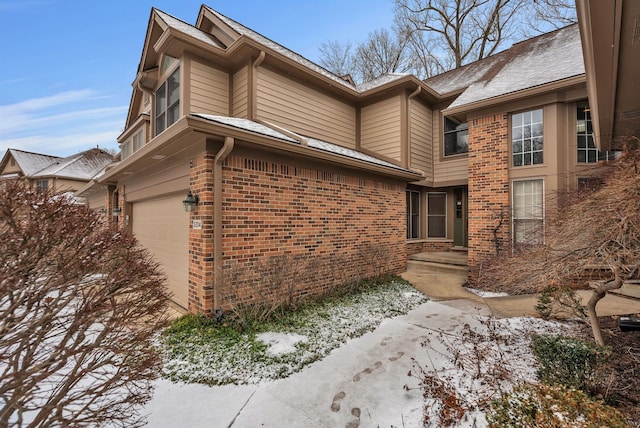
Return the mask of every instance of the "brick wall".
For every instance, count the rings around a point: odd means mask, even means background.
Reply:
[[[509,164],[508,123],[508,114],[499,114],[469,121],[469,153],[468,160],[469,176],[468,180],[469,194],[469,216],[468,220],[469,248],[468,252],[470,273],[470,281],[476,279],[483,261],[496,255],[496,236],[492,230],[498,226],[501,213],[503,218],[503,224],[497,231],[498,246],[504,249],[508,248],[510,241],[509,184],[508,168]]]
[[[453,241],[450,240],[446,241],[406,241],[407,251],[407,255],[410,255],[423,252],[445,252],[451,250],[453,246]]]
[[[190,161],[190,191],[199,197],[199,203],[196,211],[190,213],[189,242],[189,252],[188,309],[195,313],[209,313],[213,309],[214,261],[214,224],[213,177],[215,153],[204,151]],[[201,229],[194,229],[191,222],[195,219],[201,222]]]
[[[312,294],[321,294],[349,279],[375,275],[382,269],[397,273],[406,269],[405,184],[367,178],[350,173],[338,173],[318,167],[298,166],[293,163],[275,162],[232,155],[227,158],[223,167],[223,262],[225,274],[219,285],[224,310],[235,304],[265,300],[282,299],[287,293],[296,298]],[[273,286],[274,276],[279,276],[285,286],[294,285],[286,294]]]

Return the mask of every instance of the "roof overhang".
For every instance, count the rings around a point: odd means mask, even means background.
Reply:
[[[596,144],[602,151],[610,148],[612,143],[623,137],[640,135],[640,83],[638,77],[640,70],[640,2],[636,0],[576,0],[577,11],[587,78],[587,86],[594,129]]]
[[[285,140],[205,119],[197,116],[190,115],[182,118],[141,148],[132,155],[111,168],[89,185],[79,191],[78,194],[90,193],[92,186],[116,182],[155,165],[173,156],[178,152],[188,150],[191,143],[197,143],[209,138],[222,141],[224,137],[231,137],[263,150],[288,154],[344,167],[407,182],[423,180],[423,173],[398,167],[379,165],[311,147],[289,140]]]

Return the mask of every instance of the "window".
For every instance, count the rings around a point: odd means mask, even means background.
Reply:
[[[446,238],[446,193],[428,193],[427,197],[428,201],[427,219],[428,227],[428,238]]]
[[[121,153],[122,159],[125,159],[131,155],[131,145],[130,140],[127,140],[126,142],[122,144],[121,149]]]
[[[513,167],[543,164],[543,113],[542,109],[538,109],[531,111],[525,112],[512,115],[512,145]]]
[[[449,118],[444,117],[444,155],[447,156],[465,153],[468,153],[468,122],[459,123]]]
[[[48,186],[48,180],[46,179],[42,179],[44,180],[36,180],[36,186],[39,190],[43,190],[43,191],[47,190]]]
[[[417,191],[413,191],[409,190],[406,192],[407,210],[407,239],[413,239],[421,237],[419,233],[420,213],[420,193]]]
[[[589,109],[584,106],[578,106],[577,111],[576,134],[577,132],[577,159],[579,163],[588,163],[597,162],[598,156],[598,151],[594,143],[593,134],[592,123]]]
[[[180,68],[177,68],[159,88],[156,92],[155,105],[155,135],[159,134],[178,120],[180,109]]]
[[[133,145],[133,152],[135,152],[141,148],[143,144],[143,136],[142,129],[135,134],[134,135],[132,139]]]
[[[543,214],[544,210],[543,203],[543,179],[517,181],[513,182],[513,240],[515,244],[541,244],[543,241]]]
[[[579,105],[577,108],[576,135],[577,133],[577,159],[578,163],[594,163],[603,160],[611,160],[616,158],[616,155],[614,151],[607,151],[603,153],[596,148],[593,136],[593,132],[592,121],[589,107],[584,105]]]

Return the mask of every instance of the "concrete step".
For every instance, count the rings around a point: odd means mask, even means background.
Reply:
[[[432,273],[440,273],[458,275],[466,276],[468,273],[468,268],[466,264],[465,265],[427,261],[409,259],[407,262],[407,272]]]
[[[424,252],[410,255],[407,260],[437,263],[461,266],[468,266],[468,258],[466,252],[459,251],[455,252],[451,251],[452,252]]]

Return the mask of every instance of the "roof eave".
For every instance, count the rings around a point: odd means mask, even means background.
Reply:
[[[578,75],[537,86],[489,98],[450,108],[443,109],[442,113],[446,115],[457,115],[483,109],[497,105],[506,103],[563,89],[582,84],[586,82],[585,74]]]

